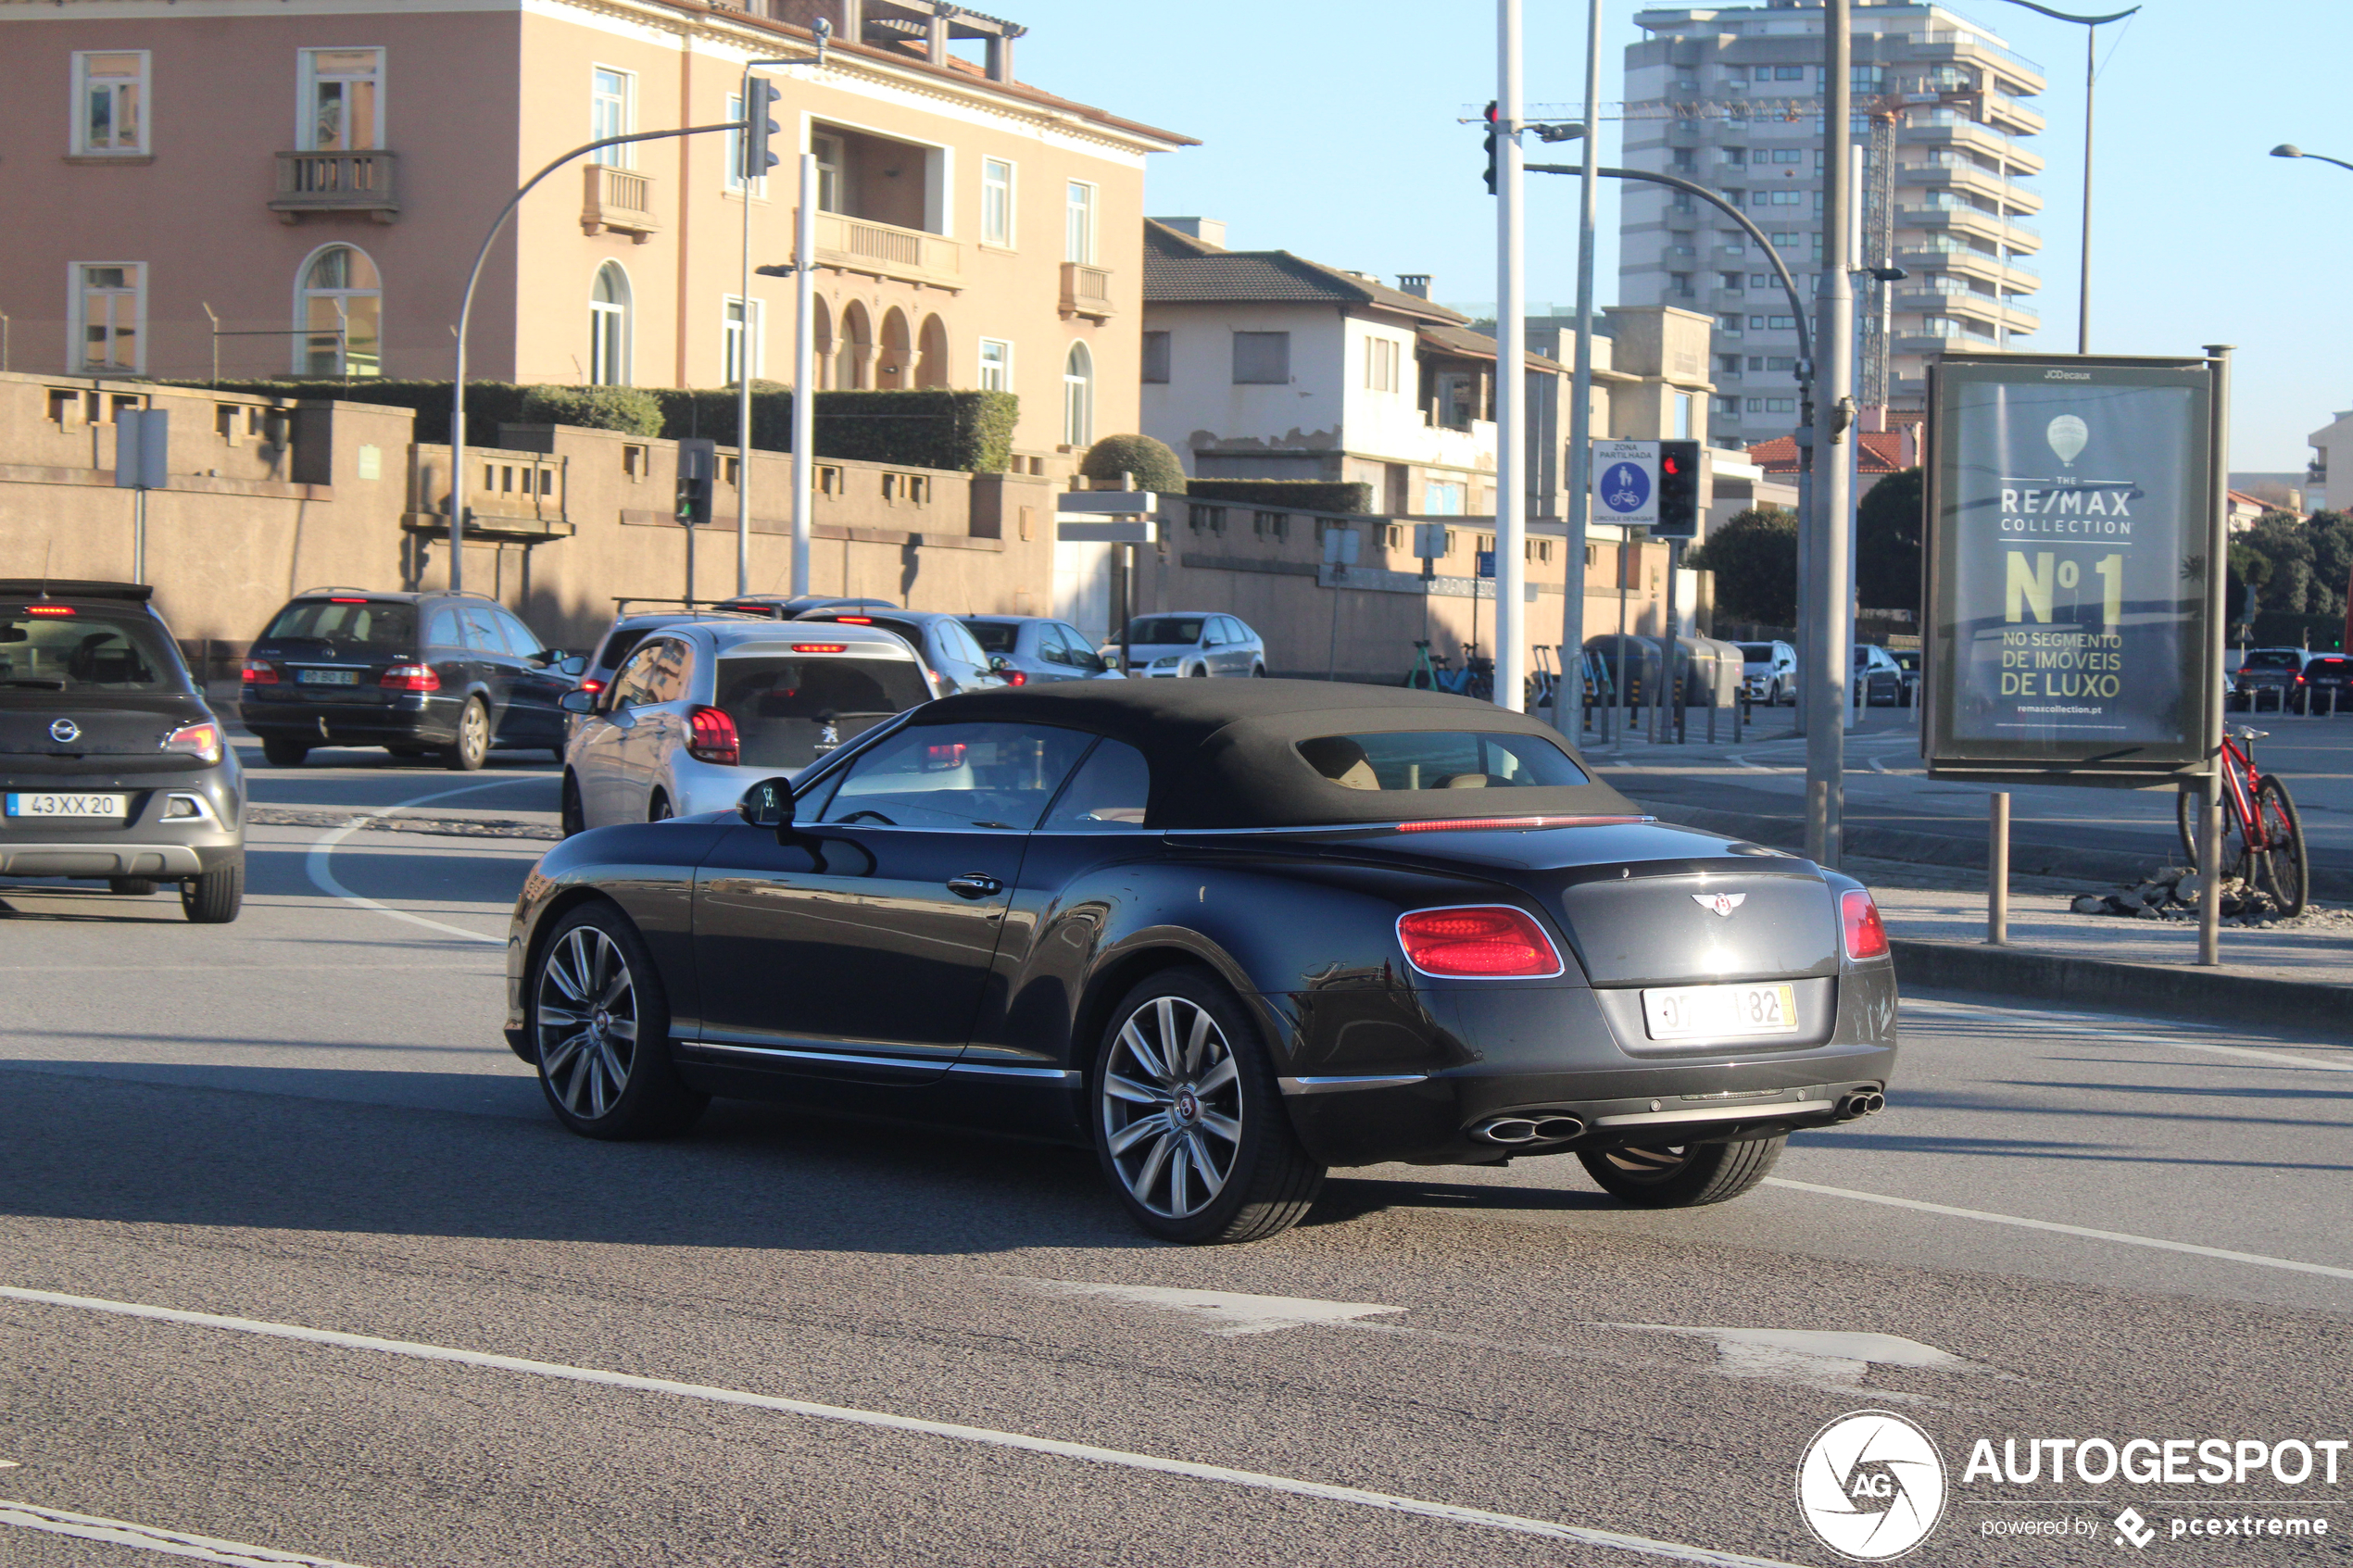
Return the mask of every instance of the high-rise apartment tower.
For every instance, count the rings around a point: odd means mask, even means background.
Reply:
[[[1922,407],[1926,358],[1943,349],[1994,351],[2037,329],[2039,232],[2027,220],[2043,204],[2027,181],[2044,163],[2025,144],[2045,122],[2027,103],[2045,89],[2043,71],[1987,30],[1938,5],[1856,3],[1852,10],[1858,266],[1903,268],[1908,276],[1888,287],[1858,280],[1858,404],[1905,410]],[[1634,19],[1647,36],[1626,50],[1624,160],[1628,167],[1678,175],[1716,190],[1746,212],[1792,270],[1809,313],[1821,254],[1823,9],[1819,0],[1770,0],[1759,6],[1647,8]],[[1788,433],[1796,422],[1795,321],[1768,260],[1725,215],[1680,192],[1629,182],[1621,194],[1620,300],[1676,306],[1715,316],[1713,440],[1733,448]]]

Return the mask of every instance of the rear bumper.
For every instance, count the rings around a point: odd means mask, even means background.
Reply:
[[[239,704],[239,716],[245,728],[262,738],[288,738],[319,745],[345,742],[365,745],[403,744],[447,744],[455,740],[458,700],[416,694],[399,694],[389,702],[323,702],[258,697],[250,691]]]
[[[241,796],[233,771],[211,770],[135,790],[130,819],[119,827],[84,821],[31,825],[19,819],[0,820],[0,876],[108,879],[118,877],[173,878],[197,875],[240,859],[244,852]],[[45,790],[121,790],[120,781],[44,778],[37,786]],[[19,789],[27,780],[7,784]]]

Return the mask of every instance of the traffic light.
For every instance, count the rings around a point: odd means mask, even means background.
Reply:
[[[780,128],[768,111],[781,97],[781,90],[764,79],[750,79],[745,103],[746,129],[742,139],[743,154],[743,177],[747,182],[761,178],[780,162],[780,157],[770,150],[770,139]]]
[[[1664,440],[1659,443],[1657,501],[1657,520],[1651,532],[1654,538],[1696,538],[1698,533],[1700,444],[1693,440]]]
[[[1499,179],[1498,139],[1499,107],[1497,101],[1489,101],[1484,115],[1487,127],[1484,144],[1486,155],[1485,183],[1491,194],[1497,194]]]
[[[716,463],[714,440],[689,437],[677,442],[677,482],[674,518],[686,527],[701,526],[711,521]]]

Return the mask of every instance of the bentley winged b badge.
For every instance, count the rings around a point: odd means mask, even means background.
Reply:
[[[1730,894],[1716,893],[1712,894],[1692,894],[1692,898],[1705,909],[1719,917],[1727,917],[1744,901],[1746,895],[1743,893]]]

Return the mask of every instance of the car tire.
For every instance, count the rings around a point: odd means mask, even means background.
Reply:
[[[491,743],[489,713],[486,707],[478,696],[468,700],[459,718],[455,740],[440,750],[444,764],[449,771],[478,771],[484,765]]]
[[[670,1016],[659,972],[634,924],[612,905],[591,902],[564,916],[535,957],[524,989],[526,1035],[545,1097],[559,1123],[582,1136],[615,1141],[666,1137],[683,1133],[700,1116],[710,1099],[683,1084],[668,1051]]]
[[[1205,666],[1196,666],[1185,671],[1189,678],[1208,678],[1209,672]]]
[[[265,759],[271,766],[291,768],[304,766],[310,747],[307,744],[290,737],[275,736],[265,736],[262,743]]]
[[[241,856],[199,875],[183,880],[179,886],[184,916],[191,923],[230,923],[236,920],[241,909],[245,869]]]
[[[1092,1135],[1103,1173],[1128,1214],[1142,1229],[1163,1240],[1187,1244],[1227,1244],[1258,1240],[1288,1229],[1305,1215],[1321,1188],[1326,1170],[1307,1154],[1292,1129],[1261,1033],[1233,993],[1211,973],[1192,967],[1158,972],[1130,990],[1114,1009],[1095,1055],[1089,1093]]]
[[[1785,1135],[1747,1142],[1704,1144],[1579,1152],[1579,1159],[1593,1180],[1606,1191],[1630,1206],[1649,1208],[1693,1207],[1722,1202],[1744,1194],[1765,1179],[1787,1143]]]
[[[652,793],[648,805],[648,820],[650,823],[673,820],[677,814],[665,792],[658,789]]]
[[[575,775],[567,770],[562,781],[560,802],[560,827],[561,834],[567,838],[586,831],[584,805]]]
[[[1252,678],[1264,679],[1267,676],[1266,668],[1262,664],[1255,664],[1251,671]]]

